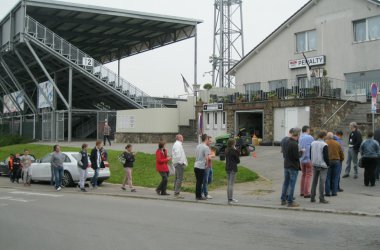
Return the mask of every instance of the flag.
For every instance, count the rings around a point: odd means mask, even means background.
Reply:
[[[198,115],[198,132],[200,135],[203,134],[203,113],[199,112]]]
[[[184,89],[186,93],[189,93],[189,90],[190,86],[182,74],[181,74],[183,81],[184,85]]]
[[[310,70],[311,68],[307,59],[304,53],[302,53],[302,54],[305,59],[307,65],[306,68],[307,77],[308,81],[311,81],[311,72]]]

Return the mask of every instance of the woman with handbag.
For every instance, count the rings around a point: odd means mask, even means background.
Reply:
[[[373,132],[369,131],[367,135],[367,139],[360,144],[360,149],[359,149],[362,157],[361,160],[361,167],[365,169],[364,172],[364,182],[365,186],[369,186],[370,183],[372,185],[370,186],[375,186],[375,175],[377,164],[380,154],[380,148],[379,143],[375,140],[373,138]]]
[[[158,145],[158,148],[156,152],[156,169],[159,173],[162,178],[161,182],[160,183],[156,189],[157,194],[160,195],[169,195],[166,191],[167,187],[169,172],[168,162],[171,160],[171,157],[168,157],[167,151],[165,147],[166,143],[164,141],[160,141]]]
[[[126,191],[126,184],[128,184],[128,185],[131,190],[131,192],[136,192],[136,190],[133,186],[132,181],[132,176],[133,168],[135,160],[135,154],[132,150],[132,146],[133,145],[129,144],[125,147],[125,152],[123,153],[123,157],[125,160],[124,167],[123,165],[125,172],[125,176],[122,185],[121,189],[124,191]]]

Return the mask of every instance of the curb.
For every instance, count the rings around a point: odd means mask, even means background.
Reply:
[[[111,197],[129,198],[149,200],[159,200],[172,202],[193,203],[209,205],[228,207],[238,207],[253,208],[266,209],[288,211],[296,211],[314,213],[321,213],[342,215],[359,216],[364,216],[369,217],[380,218],[380,214],[371,213],[360,211],[344,211],[332,209],[319,209],[300,207],[294,208],[290,208],[282,206],[267,205],[263,205],[249,204],[243,203],[230,205],[226,203],[220,203],[204,201],[189,200],[183,199],[164,198],[157,196],[158,197],[139,195],[118,194],[102,193],[100,192],[96,193],[88,192],[84,195],[110,196]],[[31,190],[27,188],[5,186],[0,188],[11,189],[23,190],[34,191],[38,190]],[[74,194],[81,193],[78,191],[70,191],[72,190],[63,192],[63,193]],[[40,190],[44,192],[55,193],[57,191],[48,190]]]

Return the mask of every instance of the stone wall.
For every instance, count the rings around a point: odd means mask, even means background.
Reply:
[[[235,103],[231,104],[225,103],[224,108],[227,113],[227,131],[234,131],[234,121],[235,111],[252,110],[264,110],[264,125],[263,129],[264,135],[263,142],[273,142],[274,136],[274,108],[300,107],[309,106],[310,108],[310,126],[316,131],[320,130],[324,122],[346,102],[342,100],[330,98],[312,98],[310,99],[299,99],[277,100],[271,100],[246,103]],[[349,101],[337,113],[323,128],[327,130],[335,130],[346,116],[356,106],[357,102]],[[202,105],[197,105],[196,112],[202,112]]]
[[[175,137],[177,133],[128,133],[118,132],[116,133],[115,134],[115,142],[118,143],[157,143],[161,140],[163,140],[167,142],[171,142],[175,141]]]

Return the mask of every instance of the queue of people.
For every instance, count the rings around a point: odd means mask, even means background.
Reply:
[[[310,135],[310,126],[305,126],[301,129],[297,128],[290,129],[288,136],[281,141],[281,150],[284,160],[284,179],[281,196],[281,204],[290,207],[298,207],[300,204],[295,201],[294,192],[297,180],[298,172],[301,171],[302,175],[300,186],[300,196],[308,199],[312,202],[316,202],[316,191],[318,185],[319,187],[319,204],[325,204],[330,202],[325,197],[337,196],[339,192],[344,192],[340,185],[340,177],[342,170],[342,164],[345,159],[344,152],[344,144],[342,139],[343,133],[342,131],[333,132],[319,131],[316,140]],[[379,180],[380,150],[379,142],[375,140],[372,132],[367,132],[367,139],[362,142],[362,136],[356,123],[352,122],[350,125],[350,133],[348,143],[348,154],[345,172],[342,178],[350,177],[351,163],[353,163],[354,169],[354,179],[357,179],[359,173],[358,168],[364,168],[364,186],[375,186],[376,179]],[[376,131],[380,142],[380,128]],[[359,159],[359,152],[362,157]]]

